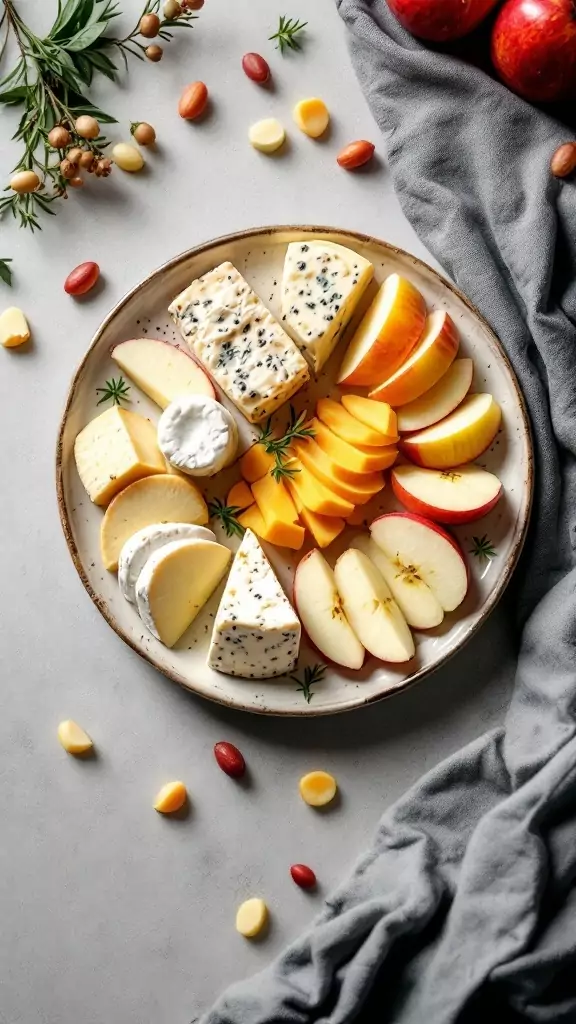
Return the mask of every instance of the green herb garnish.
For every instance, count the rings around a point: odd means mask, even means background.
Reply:
[[[132,401],[128,395],[130,388],[121,375],[117,380],[113,378],[106,381],[104,387],[96,389],[97,394],[101,394],[102,396],[97,403],[98,406],[111,400],[114,405],[120,406],[123,401],[126,402]]]
[[[278,29],[275,34],[269,37],[269,41],[276,41],[276,47],[280,52],[282,56],[287,49],[296,50],[301,50],[301,43],[297,36],[307,26],[308,22],[302,22],[295,18],[293,19],[286,16],[280,16]]]
[[[208,508],[210,517],[219,519],[228,537],[236,536],[243,537],[246,530],[239,521],[237,517],[243,510],[236,506],[226,506],[223,502],[218,499],[208,502]]]
[[[272,434],[271,416],[260,430],[260,436],[257,442],[263,445],[267,454],[274,455],[275,465],[270,472],[274,479],[279,482],[284,478],[289,478],[300,471],[285,464],[290,457],[289,449],[294,440],[316,437],[313,428],[304,426],[307,413],[303,412],[298,416],[292,406],[290,406],[290,420],[286,431],[279,439]]]
[[[290,676],[289,678],[298,683],[297,691],[302,693],[307,703],[310,703],[314,694],[311,689],[315,684],[323,680],[326,670],[326,666],[321,663],[316,663],[315,665],[309,666],[304,669],[304,677],[303,681],[296,676]]]
[[[11,268],[7,265],[13,261],[10,259],[0,259],[0,278],[6,285],[11,286],[12,282],[12,273]]]
[[[490,560],[497,556],[497,550],[492,545],[492,543],[486,534],[481,537],[472,537],[473,545],[470,549],[470,553],[479,560]]]

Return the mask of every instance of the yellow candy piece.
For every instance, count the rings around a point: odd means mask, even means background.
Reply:
[[[58,728],[58,739],[65,750],[69,753],[75,755],[82,754],[93,748],[93,741],[84,730],[76,723],[72,720],[66,720],[61,722]]]
[[[330,803],[336,795],[337,785],[335,778],[327,772],[321,771],[314,771],[304,776],[300,779],[299,788],[300,794],[303,800],[311,806],[318,807],[324,806]]]
[[[145,161],[139,149],[133,145],[126,143],[117,143],[112,150],[112,158],[115,164],[121,169],[131,173],[140,171],[144,165]]]
[[[157,796],[154,805],[154,809],[160,813],[165,814],[173,813],[181,809],[187,800],[187,791],[183,782],[179,781],[173,781],[162,787]]]
[[[16,307],[9,307],[0,316],[0,344],[7,348],[19,346],[26,342],[30,339],[31,333],[25,317],[22,311]]]
[[[283,127],[277,119],[273,118],[269,118],[258,122],[252,125],[249,131],[249,141],[254,148],[265,153],[272,153],[279,149],[284,143],[286,135]]]
[[[293,110],[293,118],[298,127],[309,137],[316,138],[322,135],[327,128],[330,120],[330,114],[324,102],[318,98],[308,98],[297,103]]]
[[[266,924],[268,919],[268,909],[266,903],[261,898],[251,898],[240,905],[237,912],[236,919],[236,930],[245,937],[252,938],[258,935],[262,930]]]

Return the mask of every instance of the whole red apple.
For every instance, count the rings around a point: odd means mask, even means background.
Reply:
[[[436,42],[446,42],[460,38],[475,29],[500,0],[388,0],[388,5],[403,26],[413,35],[424,40]]]
[[[536,102],[546,102],[576,97],[576,3],[572,0],[507,0],[500,12],[494,26],[492,38],[492,60],[501,79],[515,92],[527,99]]]

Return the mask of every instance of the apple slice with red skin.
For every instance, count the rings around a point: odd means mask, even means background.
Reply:
[[[417,399],[442,378],[455,358],[459,344],[459,337],[455,326],[447,311],[436,310],[427,317],[421,338],[409,356],[396,372],[369,393],[369,399],[385,402],[395,409]]]
[[[409,661],[415,654],[414,641],[409,628],[383,577],[365,553],[355,548],[350,548],[337,559],[334,571],[336,585],[341,596],[345,613],[360,641],[371,654],[385,662],[402,663]]]
[[[495,475],[475,465],[462,466],[452,470],[432,470],[409,465],[401,465],[391,470],[391,481],[394,494],[408,511],[425,516],[443,524],[462,524],[476,520],[487,514],[497,504],[502,492],[501,482]]]
[[[455,539],[433,521],[412,513],[390,513],[377,518],[370,526],[371,536],[387,556],[398,564],[399,570],[407,574],[414,574],[426,583],[446,613],[460,606],[466,595],[468,586],[468,570],[462,553]]]
[[[363,552],[367,555],[384,578],[408,625],[416,629],[428,629],[439,625],[444,617],[444,610],[427,584],[415,573],[406,572],[404,566],[395,559],[389,558],[369,534],[365,533],[353,539],[351,546]]]
[[[468,357],[455,360],[439,381],[419,398],[401,407],[397,413],[398,430],[402,433],[415,432],[430,426],[444,418],[457,408],[467,395],[472,383],[473,373],[473,361]]]
[[[116,345],[111,352],[112,358],[133,382],[161,408],[165,409],[175,398],[184,395],[203,395],[213,398],[217,397],[211,380],[201,367],[183,350],[160,339],[145,338],[129,340]]]
[[[313,549],[300,560],[295,573],[293,594],[296,611],[310,640],[320,653],[334,663],[350,669],[360,670],[364,661],[365,649],[353,630],[345,614],[333,571],[324,557],[318,549]]]
[[[404,437],[401,443],[402,452],[412,461],[421,466],[436,469],[450,469],[473,461],[492,444],[501,424],[501,409],[490,394],[471,394],[450,414],[439,422],[416,433]]]

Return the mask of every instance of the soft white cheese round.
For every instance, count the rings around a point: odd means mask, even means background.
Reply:
[[[238,444],[238,431],[235,419],[227,409],[214,399],[203,395],[177,397],[163,412],[158,425],[158,443],[162,452],[171,465],[189,475],[207,477],[217,473],[234,459]]]
[[[212,531],[204,527],[183,523],[158,523],[143,528],[134,534],[124,545],[120,554],[118,566],[118,581],[120,590],[125,599],[131,603],[136,604],[135,588],[139,576],[146,563],[151,555],[165,545],[174,541],[196,539],[216,541],[216,537]]]

